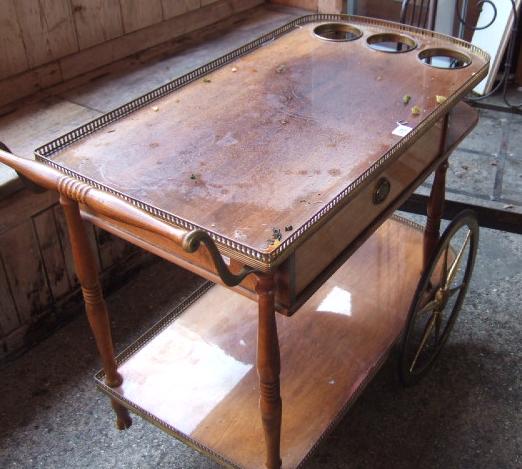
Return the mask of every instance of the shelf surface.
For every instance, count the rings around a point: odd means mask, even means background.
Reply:
[[[350,404],[378,368],[404,327],[409,305],[420,275],[422,260],[422,231],[410,223],[393,218],[381,226],[376,232],[317,292],[292,318],[277,316],[281,355],[281,392],[283,403],[281,451],[284,469],[298,466],[344,414]],[[214,286],[196,297],[179,316],[177,309],[119,357],[119,370],[125,379],[122,386],[112,390],[103,384],[103,373],[97,375],[99,386],[147,419],[223,463],[246,468],[264,468],[265,449],[258,403],[258,381],[255,364],[258,304],[223,287]]]

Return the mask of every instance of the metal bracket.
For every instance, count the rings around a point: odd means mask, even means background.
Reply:
[[[190,231],[183,237],[182,246],[185,251],[191,253],[195,252],[200,246],[201,242],[205,245],[211,256],[219,276],[225,285],[231,287],[239,285],[245,277],[257,271],[253,267],[244,266],[238,274],[233,274],[226,265],[221,254],[218,249],[214,241],[205,231],[199,229]]]

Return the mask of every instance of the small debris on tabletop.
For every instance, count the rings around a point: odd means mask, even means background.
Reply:
[[[232,67],[231,71],[235,73],[236,72],[238,71],[237,67]]]
[[[276,248],[281,244],[281,241],[279,240],[272,240],[271,245],[270,243],[271,247]]]
[[[407,105],[411,100],[412,99],[410,95],[404,95],[403,97],[403,101],[404,105]]]
[[[442,104],[446,102],[448,97],[440,95],[436,95],[436,101],[438,104]]]
[[[277,228],[273,228],[272,231],[272,239],[268,240],[267,239],[267,244],[269,247],[276,248],[281,244],[282,237],[281,230]]]
[[[461,168],[465,170],[468,170],[469,168],[469,166],[464,164],[460,166],[462,167]]]
[[[489,165],[496,166],[498,165],[498,162],[496,161],[493,161],[489,163],[491,164]]]
[[[289,122],[285,119],[283,119],[279,122],[283,125],[289,124],[287,123]]]
[[[378,81],[381,81],[382,79],[382,75],[381,77],[380,75],[376,77],[377,82]]]
[[[293,230],[293,226],[291,225],[287,225],[289,226],[285,226],[285,231],[288,232]]]
[[[158,112],[159,111],[159,107],[157,106],[153,106],[152,109],[154,112]]]
[[[414,116],[416,116],[420,115],[422,111],[420,107],[416,105],[417,106],[413,106],[411,110],[411,114]]]
[[[275,70],[276,70],[276,72],[280,74],[284,72],[286,69],[286,65],[284,64],[280,64],[282,65],[277,66]]]
[[[206,78],[203,78],[203,82],[206,83],[211,83],[211,79],[208,78],[208,77],[204,77]]]
[[[192,173],[190,177],[191,180],[197,180],[197,175],[193,173]]]

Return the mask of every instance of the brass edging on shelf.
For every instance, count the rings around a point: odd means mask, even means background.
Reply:
[[[236,469],[241,469],[241,467],[236,465],[230,461],[221,454],[207,447],[171,426],[119,394],[116,390],[118,388],[111,388],[104,382],[105,374],[101,369],[95,376],[96,385],[100,390],[119,402],[139,416],[196,450],[225,466]],[[187,309],[207,292],[214,284],[211,282],[204,282],[201,286],[196,289],[191,295],[168,312],[165,316],[142,335],[132,344],[117,355],[116,360],[117,366],[128,360],[131,356],[142,348],[172,323]]]
[[[156,416],[117,393],[117,388],[110,388],[104,381],[105,374],[102,370],[95,374],[96,385],[103,392],[107,394],[138,415],[177,439],[223,465],[234,468],[242,468],[223,455],[211,449],[165,422]],[[173,308],[160,320],[148,330],[132,344],[117,355],[116,360],[117,365],[121,365],[155,338],[174,322],[191,306],[212,288],[212,282],[205,282],[187,298]],[[371,368],[366,376],[358,385],[356,390],[341,407],[336,415],[311,447],[296,468],[299,468],[306,462],[346,414],[372,378],[380,368],[389,355],[390,351],[402,334],[402,328],[401,332],[385,351],[375,365]],[[394,214],[391,218],[420,232],[424,230],[423,226],[413,221]]]

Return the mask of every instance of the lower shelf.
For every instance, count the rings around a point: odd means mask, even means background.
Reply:
[[[416,226],[395,217],[384,224],[319,290],[293,317],[277,316],[281,355],[281,392],[283,404],[281,451],[284,469],[299,466],[342,416],[384,359],[403,329],[408,309],[421,271],[422,259],[422,233]],[[263,468],[265,458],[263,433],[258,406],[258,381],[255,365],[258,304],[223,287],[202,288],[118,357],[119,369],[125,380],[120,388],[111,389],[104,384],[102,371],[96,375],[99,387],[133,411],[199,450],[227,465],[250,468]]]

